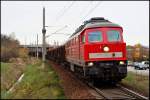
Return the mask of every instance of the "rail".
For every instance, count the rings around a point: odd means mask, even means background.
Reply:
[[[105,88],[99,88],[92,85],[93,84],[86,83],[89,87],[96,91],[96,93],[98,93],[102,98],[103,99],[124,99],[128,100],[129,98],[129,100],[136,99],[148,100],[150,98],[140,95],[140,94],[133,91],[122,86],[118,84],[117,85],[110,88],[111,87]]]

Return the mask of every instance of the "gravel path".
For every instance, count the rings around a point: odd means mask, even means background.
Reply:
[[[53,69],[57,72],[59,77],[61,81],[61,85],[64,89],[65,94],[68,99],[95,99],[95,97],[89,93],[88,88],[87,86],[77,79],[77,77],[76,77],[70,72],[65,69],[61,66],[51,61],[49,61],[51,66],[52,66]]]

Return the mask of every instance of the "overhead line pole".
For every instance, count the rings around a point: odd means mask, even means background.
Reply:
[[[45,61],[46,50],[45,39],[46,30],[45,27],[45,7],[43,7],[43,27],[42,31],[43,35],[43,43],[42,47],[43,45],[42,50],[42,59],[44,63]]]

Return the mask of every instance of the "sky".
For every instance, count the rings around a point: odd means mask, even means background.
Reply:
[[[49,35],[50,36],[46,38],[47,43],[53,45],[54,41],[58,41],[60,45],[61,44],[65,43],[69,38],[69,37],[75,30],[77,28],[83,23],[83,21],[90,19],[92,17],[103,17],[123,27],[123,31],[124,41],[125,41],[127,45],[134,45],[138,43],[140,43],[145,46],[149,46],[149,1],[1,1],[1,34],[5,34],[9,35],[13,33],[15,34],[15,38],[19,40],[21,44],[35,44],[37,37],[37,33],[38,35],[40,45],[42,42],[42,30],[43,24],[42,19],[43,7],[45,7],[46,13],[46,20],[45,18],[46,24],[46,31],[46,36],[47,36]],[[56,34],[51,34],[54,33]]]

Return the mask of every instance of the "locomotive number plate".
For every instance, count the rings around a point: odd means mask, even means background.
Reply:
[[[89,58],[114,58],[123,57],[122,54],[122,52],[110,52],[108,53],[89,53]]]

